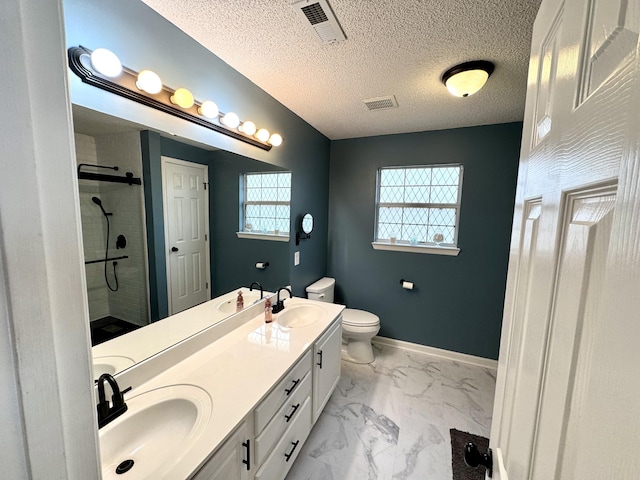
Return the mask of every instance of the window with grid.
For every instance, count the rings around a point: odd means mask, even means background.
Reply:
[[[380,242],[387,242],[407,245],[457,247],[457,239],[463,168],[459,165],[435,165],[429,166],[395,167],[381,168],[378,173],[377,214],[375,241]]]
[[[264,173],[248,173],[244,175],[243,227],[243,231],[281,235],[289,235],[290,225],[291,172],[266,172]]]

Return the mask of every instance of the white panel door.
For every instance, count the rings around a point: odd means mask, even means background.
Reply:
[[[640,434],[640,171],[640,96],[638,44],[640,0],[543,0],[534,29],[520,167],[519,171],[491,440],[495,460],[494,479],[543,480],[640,479],[640,457],[634,449]]]
[[[208,171],[206,166],[164,157],[162,159],[165,230],[165,239],[167,250],[167,284],[169,303],[169,314],[175,314],[210,299],[209,288],[208,203],[208,193],[206,186]]]

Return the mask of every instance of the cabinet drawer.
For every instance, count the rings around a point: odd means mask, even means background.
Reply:
[[[284,403],[297,389],[305,376],[311,370],[311,352],[307,352],[301,360],[292,368],[272,391],[266,397],[255,410],[254,417],[255,434],[259,434],[269,422],[274,415],[281,407]]]
[[[311,429],[311,402],[308,396],[302,407],[300,413],[278,443],[263,465],[258,471],[255,476],[255,480],[283,480],[297,457]]]
[[[296,388],[294,392],[287,399],[262,432],[255,440],[255,464],[260,465],[266,456],[285,431],[301,413],[302,407],[306,399],[310,397],[311,389],[311,379],[312,375],[308,373]]]

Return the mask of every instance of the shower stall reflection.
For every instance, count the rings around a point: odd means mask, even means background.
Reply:
[[[143,190],[140,185],[140,156],[139,135],[127,133],[121,134],[95,136],[76,134],[76,151],[79,167],[79,189],[88,301],[91,326],[92,345],[96,345],[150,323],[147,278],[147,261]],[[126,176],[122,172],[133,172]]]

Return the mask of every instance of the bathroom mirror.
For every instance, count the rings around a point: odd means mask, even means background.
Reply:
[[[235,297],[238,289],[259,281],[267,292],[289,284],[288,243],[237,238],[240,178],[243,173],[284,170],[280,167],[185,140],[160,132],[151,132],[145,135],[155,141],[163,156],[195,161],[208,166],[209,222],[210,297],[219,300],[212,308],[206,323],[196,321],[185,311],[179,328],[172,327],[169,333],[161,321],[169,315],[167,295],[166,255],[164,249],[164,216],[161,202],[148,202],[150,187],[161,188],[146,165],[143,173],[142,151],[146,148],[140,134],[146,127],[73,105],[77,162],[101,167],[81,167],[93,175],[78,180],[86,268],[87,290],[93,341],[94,370],[115,374],[203,329],[235,313]],[[259,298],[259,291],[244,289],[247,307]],[[140,185],[121,182],[117,178],[127,178],[127,172],[142,180]],[[269,268],[257,269],[256,262],[269,262]]]
[[[306,234],[310,234],[312,232],[313,228],[313,218],[311,214],[308,213],[304,215],[302,219],[301,226],[302,231]]]
[[[311,233],[313,229],[313,218],[311,214],[307,213],[299,219],[296,233],[296,245],[299,245],[301,239],[302,240],[311,238]]]

